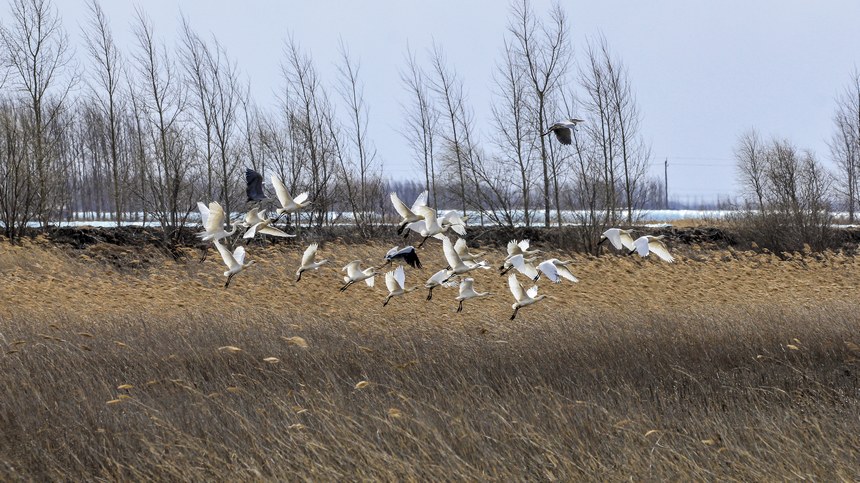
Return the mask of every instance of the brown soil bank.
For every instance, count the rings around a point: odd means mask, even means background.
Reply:
[[[178,261],[148,242],[136,246],[99,240],[69,248],[42,237],[0,246],[0,480],[36,479],[281,480],[582,480],[631,479],[714,480],[858,480],[860,455],[860,318],[857,314],[860,261],[843,252],[769,254],[671,241],[675,265],[612,254],[598,257],[549,250],[548,256],[574,260],[572,270],[581,283],[539,284],[553,298],[523,309],[515,321],[508,320],[512,300],[504,278],[491,269],[474,274],[476,288],[496,294],[455,313],[455,289],[437,289],[428,303],[422,290],[380,307],[385,293],[381,278],[374,289],[361,284],[339,294],[339,268],[352,259],[378,262],[389,243],[349,243],[321,238],[319,256],[332,259],[332,265],[292,282],[302,249],[297,242],[248,246],[248,258],[258,261],[223,289],[223,265],[214,252],[200,264],[196,247],[180,247]],[[419,285],[444,264],[438,242],[431,239],[421,253],[425,269],[407,271],[407,286]],[[489,259],[498,265],[503,253],[487,242]]]

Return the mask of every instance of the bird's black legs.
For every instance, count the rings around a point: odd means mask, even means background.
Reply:
[[[199,263],[203,263],[206,260],[208,252],[208,246],[204,246],[201,250],[202,250],[202,255],[199,261]]]
[[[353,282],[351,281],[343,285],[339,290],[342,292],[346,290]]]
[[[224,288],[228,288],[229,285],[231,281],[234,274],[229,274],[225,283]]]
[[[511,315],[510,320],[514,320],[518,312],[519,308],[520,307],[516,307],[514,310],[513,314]]]
[[[302,272],[299,272],[295,281],[298,282],[302,279],[301,278]]]
[[[458,305],[457,312],[462,312],[463,308],[463,301],[461,300]]]
[[[391,298],[389,295],[385,300],[383,304],[383,307],[387,306],[387,305],[389,302]]]
[[[416,250],[418,248],[421,248],[426,241],[429,237],[428,235],[428,237],[424,237],[419,245],[416,246]]]
[[[429,301],[432,299],[432,294],[433,288],[431,287],[428,292],[428,294],[426,300]]]

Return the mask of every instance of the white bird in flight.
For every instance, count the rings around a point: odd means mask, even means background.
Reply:
[[[453,245],[457,253],[464,262],[469,261],[476,261],[486,253],[482,252],[472,253],[470,252],[466,241],[462,238],[458,238],[457,242]]]
[[[636,252],[642,257],[647,257],[652,252],[663,260],[670,263],[674,261],[674,259],[663,242],[664,235],[657,236],[645,235],[633,241],[634,248],[629,253],[631,254]]]
[[[375,276],[377,272],[375,267],[370,267],[363,270],[360,268],[361,260],[355,260],[348,263],[342,270],[347,272],[346,276],[342,277],[345,283],[340,289],[340,291],[344,291],[351,285],[364,280],[369,287],[374,287],[375,283]]]
[[[218,202],[213,201],[207,206],[201,202],[196,203],[201,214],[201,220],[205,231],[196,234],[200,238],[204,241],[216,241],[233,235],[239,227],[235,224],[230,232],[224,231],[225,214],[223,209]]]
[[[264,211],[254,206],[247,212],[241,225],[247,229],[243,236],[246,239],[252,238],[257,233],[280,237],[294,237],[297,235],[288,234],[277,228],[270,226],[273,221],[266,216]]]
[[[289,194],[285,185],[275,174],[271,174],[271,180],[281,207],[276,209],[277,215],[282,215],[296,212],[310,204],[307,201],[309,196],[308,192],[304,192],[293,198]]]
[[[445,281],[455,276],[461,275],[478,268],[490,268],[488,262],[481,262],[477,263],[473,262],[464,262],[457,253],[451,241],[447,236],[442,236],[443,247],[443,251],[445,258],[449,265],[448,277]]]
[[[448,270],[442,269],[437,272],[425,282],[424,287],[428,289],[428,294],[426,300],[431,301],[433,289],[440,286],[447,287],[454,287],[459,284],[455,281],[446,281],[449,275]]]
[[[598,244],[599,245],[609,240],[616,250],[620,250],[625,249],[629,251],[634,249],[633,243],[632,230],[626,230],[618,228],[610,228],[603,233]]]
[[[254,261],[244,263],[246,253],[244,247],[240,246],[238,247],[231,253],[228,248],[221,244],[219,241],[215,240],[214,244],[220,253],[225,264],[228,268],[228,270],[224,272],[224,276],[227,277],[224,287],[227,288],[231,281],[233,276],[255,263]]]
[[[555,133],[558,140],[561,144],[568,145],[572,144],[572,133],[577,124],[584,122],[584,120],[573,118],[563,121],[557,122],[551,126],[549,128],[542,136],[546,136],[551,132]]]
[[[513,256],[505,262],[503,274],[513,268],[533,281],[537,281],[540,275],[537,269],[533,264],[535,257],[527,258],[520,254]]]
[[[385,281],[389,292],[383,304],[383,307],[387,306],[391,298],[404,295],[417,289],[419,287],[405,288],[405,273],[402,266],[398,266],[394,271],[390,271],[385,274]]]
[[[416,199],[411,208],[406,206],[404,202],[399,198],[396,192],[390,192],[390,198],[395,209],[402,218],[398,226],[397,231],[398,235],[401,235],[408,224],[420,221],[424,219],[423,215],[417,214],[418,208],[421,206],[426,206],[427,204],[428,191],[424,190]]]
[[[422,265],[414,247],[410,245],[401,249],[397,245],[389,250],[384,257],[385,263],[376,268],[381,268],[391,263],[395,260],[409,265],[414,268],[421,269]]]
[[[316,243],[311,243],[304,252],[301,262],[301,265],[296,273],[296,282],[300,281],[303,272],[310,270],[315,270],[328,262],[328,259],[323,259],[319,261],[315,261],[318,244]]]
[[[456,211],[451,210],[445,213],[439,220],[439,224],[442,229],[442,233],[445,233],[449,229],[461,236],[466,236],[466,217],[460,217]]]
[[[491,295],[491,292],[478,292],[473,289],[473,278],[465,278],[460,285],[459,294],[456,299],[459,303],[456,312],[462,312],[463,308],[463,301],[474,298],[483,298]]]
[[[524,239],[519,241],[515,240],[509,241],[507,245],[507,254],[506,260],[507,260],[516,255],[522,255],[526,257],[532,256],[542,252],[539,249],[529,250],[530,246],[530,240]]]
[[[547,297],[546,295],[537,295],[538,289],[537,285],[532,286],[528,291],[525,290],[518,280],[515,274],[511,274],[508,280],[510,289],[515,299],[515,303],[511,305],[514,311],[509,320],[514,320],[517,314],[519,309],[525,306],[534,304]]]
[[[537,268],[541,272],[550,280],[554,283],[559,283],[562,278],[566,279],[572,282],[578,282],[578,280],[570,271],[567,267],[573,261],[561,261],[555,258],[552,258],[540,263]]]
[[[421,248],[428,238],[433,237],[441,240],[444,235],[441,235],[445,229],[439,224],[436,211],[428,206],[419,206],[417,209],[417,214],[422,216],[423,220],[410,223],[406,227],[418,233],[423,238],[420,244],[416,248]]]

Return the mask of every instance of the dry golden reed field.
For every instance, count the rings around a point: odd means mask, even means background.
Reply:
[[[202,264],[197,249],[187,248],[178,261],[151,247],[96,244],[77,250],[39,238],[0,245],[0,480],[313,480],[711,480],[732,481],[806,479],[855,482],[860,476],[860,258],[840,252],[776,254],[671,244],[676,264],[610,254],[597,257],[546,250],[553,256],[571,260],[580,284],[540,282],[540,291],[553,297],[525,308],[510,322],[512,295],[495,269],[474,273],[476,289],[494,292],[491,298],[466,302],[463,313],[455,313],[457,289],[438,288],[428,303],[424,288],[381,306],[386,293],[382,276],[374,289],[360,283],[340,294],[340,268],[353,258],[378,263],[389,244],[340,241],[322,243],[317,256],[333,263],[293,282],[302,249],[298,242],[248,247],[249,258],[258,261],[224,288],[223,265],[213,248]],[[407,270],[407,286],[419,286],[444,264],[438,241],[430,240],[421,251],[423,270]],[[496,267],[504,256],[501,248],[481,247]]]

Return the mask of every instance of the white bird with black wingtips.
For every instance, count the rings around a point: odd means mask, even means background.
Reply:
[[[413,268],[421,269],[422,267],[420,260],[414,247],[410,246],[403,247],[402,249],[397,246],[395,246],[388,251],[384,257],[385,263],[376,268],[380,269],[394,261],[396,261],[407,264]]]

